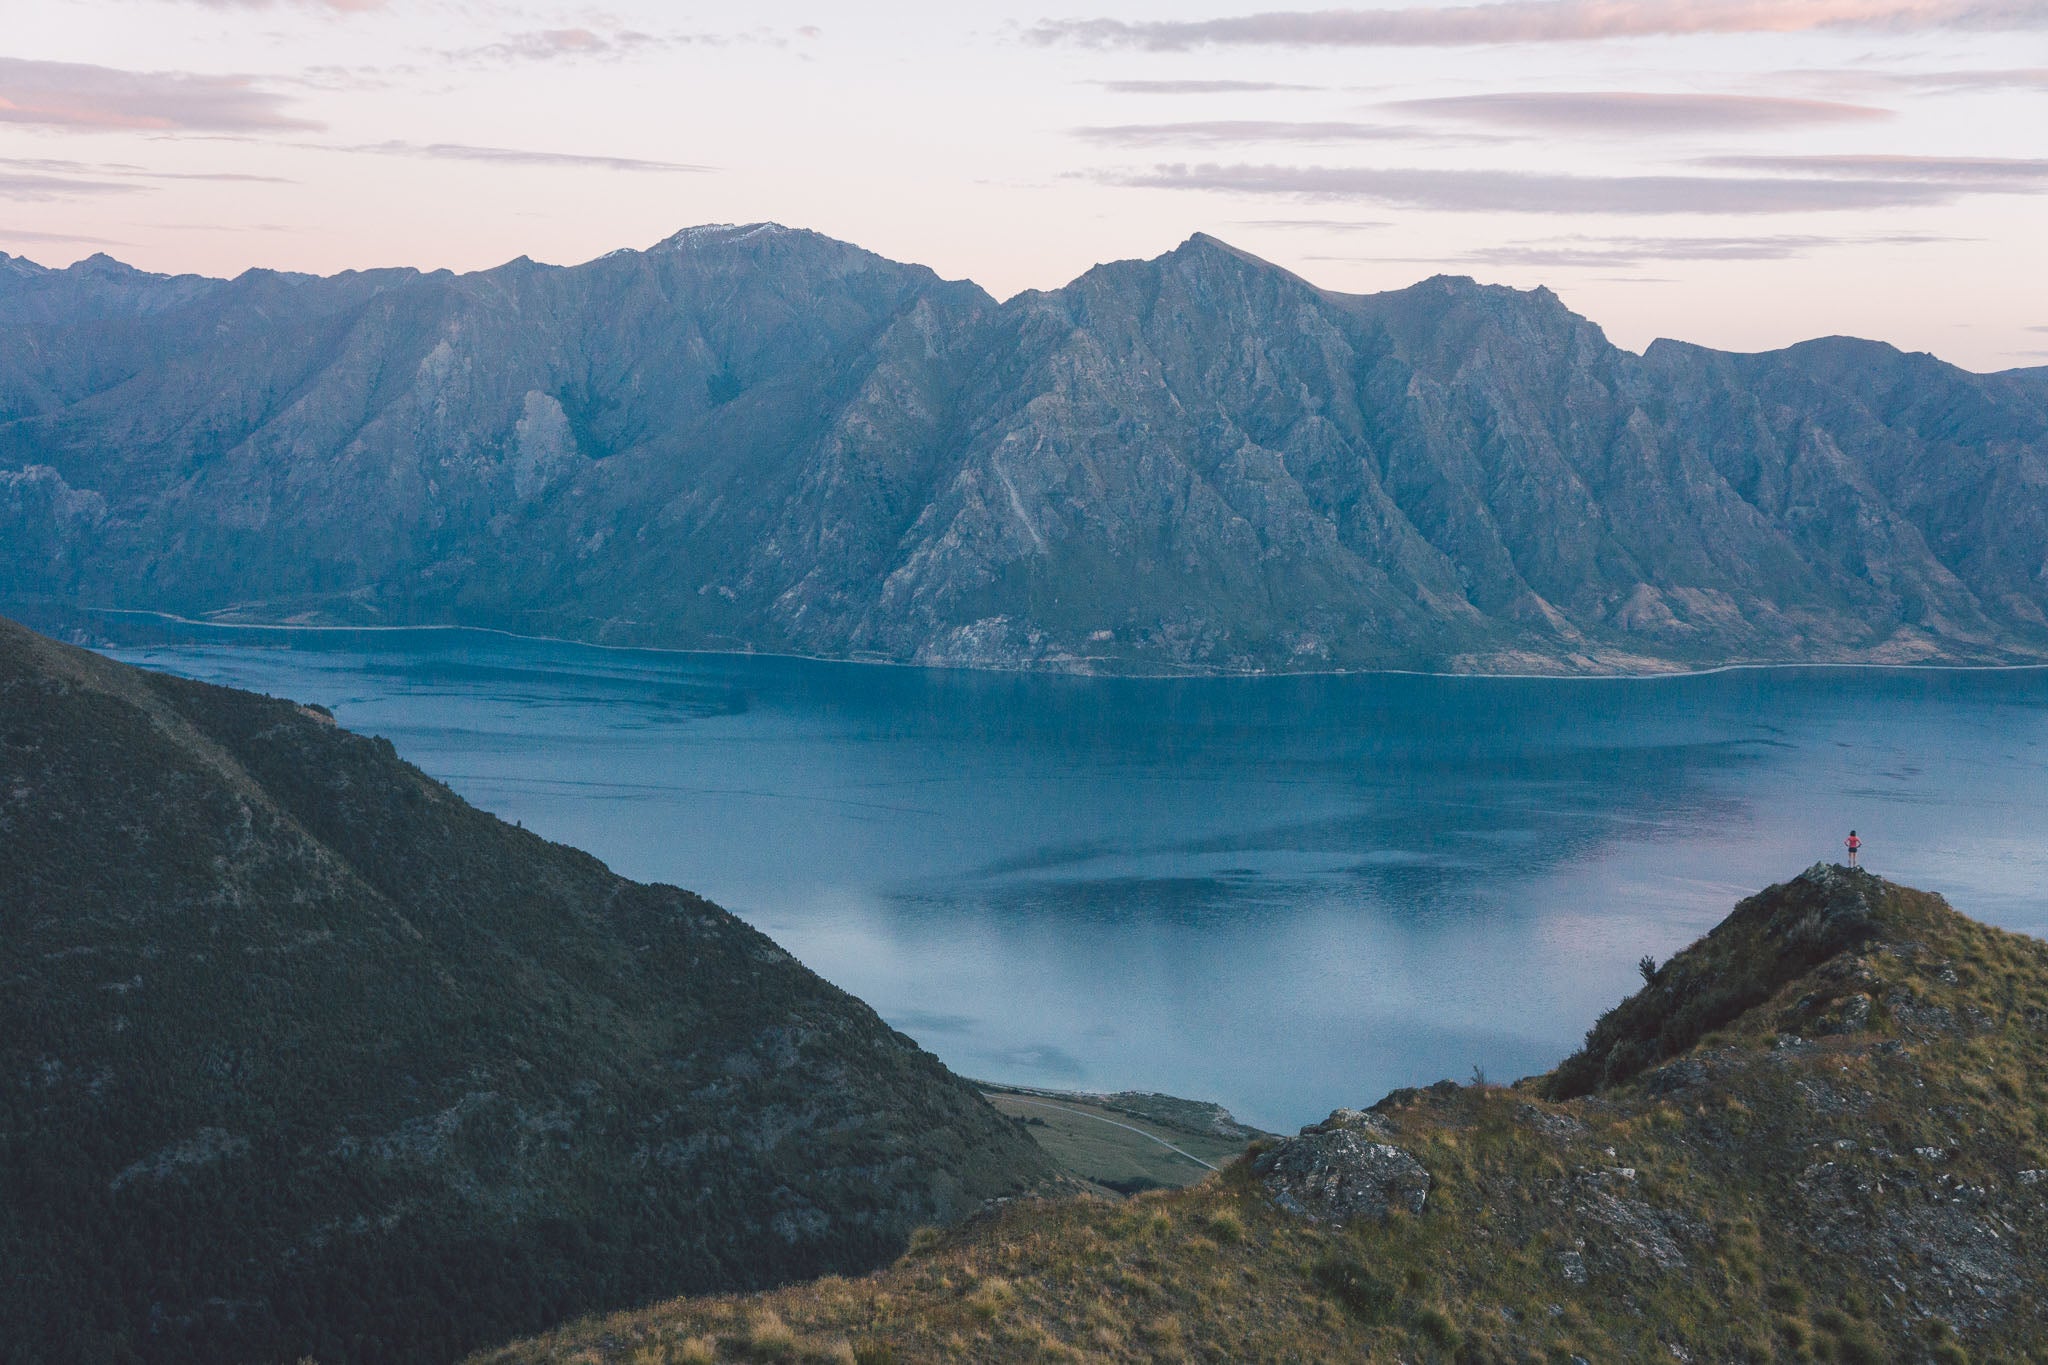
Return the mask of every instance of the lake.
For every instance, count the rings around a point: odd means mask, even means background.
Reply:
[[[1390,675],[1186,680],[1108,680],[930,671],[773,658],[610,650],[464,631],[354,632],[177,627],[165,644],[109,650],[127,662],[330,706],[345,727],[390,737],[400,753],[483,808],[596,854],[625,876],[689,886],[743,916],[966,1075],[1055,1088],[1156,1090],[1220,1101],[1250,1123],[1286,1130],[1404,1085],[1483,1072],[1498,1081],[1549,1068],[1603,1010],[1637,983],[1636,960],[1684,947],[1746,894],[1838,853],[1853,825],[1874,871],[1945,894],[1968,914],[2032,934],[2048,932],[2048,672],[1778,669],[1641,680],[1478,679]]]

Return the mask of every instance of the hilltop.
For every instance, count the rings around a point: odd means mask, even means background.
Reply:
[[[1595,1023],[1582,1050],[1554,1072],[1510,1085],[1445,1083],[1396,1093],[1269,1144],[1199,1185],[1129,1200],[1021,1201],[950,1231],[922,1234],[895,1267],[866,1279],[831,1279],[753,1297],[692,1298],[584,1324],[478,1357],[479,1365],[799,1359],[909,1362],[946,1360],[1779,1361],[2014,1361],[2040,1358],[2048,1299],[2048,945],[1969,921],[1937,897],[1846,868],[1822,865],[1744,901],[1716,931],[1661,966],[1645,961],[1645,987]]]
[[[1547,290],[1519,291],[1442,275],[1388,294],[1340,295],[1200,233],[1156,259],[1102,264],[1064,287],[1005,300],[813,232],[758,225],[697,228],[572,267],[518,260],[474,274],[388,270],[320,277],[252,271],[229,281],[149,275],[100,256],[57,271],[10,259],[0,271],[0,605],[71,630],[80,604],[237,621],[472,625],[587,641],[984,667],[1151,673],[1411,668],[1461,672],[1625,673],[1743,662],[2012,663],[2048,660],[2048,389],[2037,370],[1987,375],[1840,336],[1752,356],[1663,341],[1632,355]]]
[[[0,622],[0,1265],[0,1361],[434,1361],[586,1313],[680,1292],[743,1288],[875,1267],[900,1253],[915,1226],[957,1218],[1053,1175],[1038,1147],[935,1059],[726,911],[681,889],[626,882],[589,856],[494,819],[398,758],[387,741],[344,732],[320,709],[130,668]]]

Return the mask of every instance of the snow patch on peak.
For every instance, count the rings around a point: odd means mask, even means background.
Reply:
[[[759,222],[748,224],[707,224],[684,228],[659,242],[652,250],[681,249],[705,243],[736,243],[767,235],[794,235],[799,231],[774,222]]]

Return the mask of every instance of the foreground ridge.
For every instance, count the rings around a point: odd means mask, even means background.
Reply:
[[[685,891],[624,881],[587,855],[502,823],[316,708],[133,669],[0,622],[0,1266],[0,1362],[433,1362],[580,1314],[678,1292],[755,1286],[886,1262],[919,1224],[956,1218],[1051,1175],[1036,1146],[933,1058],[726,911]]]
[[[1449,1083],[1396,1093],[1266,1146],[1195,1188],[1126,1201],[1024,1201],[945,1233],[926,1234],[890,1271],[752,1296],[685,1300],[586,1324],[478,1357],[478,1362],[955,1359],[1937,1361],[2035,1360],[2048,1342],[2048,1249],[2041,1233],[2048,1168],[2048,945],[1969,921],[1936,896],[1824,864],[1744,901],[1720,927],[1661,967],[1590,1032],[1586,1048],[1553,1073],[1507,1086]]]

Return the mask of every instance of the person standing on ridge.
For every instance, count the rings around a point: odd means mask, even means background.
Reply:
[[[1852,828],[1845,842],[1848,866],[1854,868],[1858,866],[1858,855],[1862,842],[1856,833]]]

